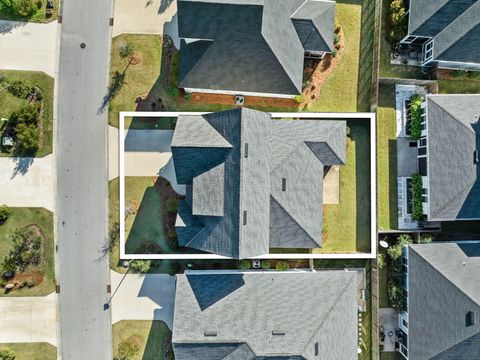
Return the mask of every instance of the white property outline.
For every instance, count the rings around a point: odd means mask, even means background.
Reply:
[[[376,213],[377,209],[376,196],[376,117],[375,113],[317,113],[287,112],[285,113],[270,113],[272,118],[315,119],[323,119],[327,120],[338,119],[362,119],[369,120],[370,130],[370,165],[371,219],[370,228],[371,238],[370,253],[323,253],[269,254],[254,257],[251,259],[371,259],[376,258],[377,248],[377,228]],[[158,112],[150,111],[144,112],[128,111],[130,112],[119,112],[119,207],[120,217],[119,221],[120,225],[120,260],[127,260],[141,259],[150,260],[157,260],[175,259],[179,260],[200,259],[231,259],[228,257],[212,254],[125,254],[125,247],[125,158],[125,117],[164,117],[168,118],[177,117],[180,115],[201,115],[210,113],[208,112]]]

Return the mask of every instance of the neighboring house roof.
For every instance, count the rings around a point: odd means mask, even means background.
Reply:
[[[480,52],[476,51],[471,51],[480,47],[480,0],[410,0],[409,25],[409,34],[434,38],[433,56],[433,60],[443,61],[480,63]]]
[[[179,245],[235,258],[246,258],[269,253],[269,248],[316,248],[322,246],[322,215],[324,166],[344,164],[346,159],[346,121],[292,120],[272,120],[269,114],[243,108],[200,116],[180,115],[172,142],[172,152],[178,184],[188,184],[186,200],[180,206],[176,227]]]
[[[267,359],[294,360],[320,358],[324,360],[353,359],[357,358],[358,337],[358,314],[356,279],[355,273],[341,270],[335,271],[303,272],[285,272],[202,274],[177,275],[172,341],[176,360],[202,359],[255,360]],[[318,355],[314,355],[317,347]]]
[[[452,359],[471,360],[479,360],[480,348],[480,289],[478,285],[480,281],[480,242],[471,243],[435,243],[409,246],[408,259],[408,352],[409,358],[417,360],[448,360]],[[469,325],[467,321],[469,312],[473,312],[475,324]]]
[[[219,90],[224,90],[291,95],[300,94],[302,89],[304,50],[332,52],[333,46],[335,2],[327,0],[178,0],[178,25],[181,48],[179,82],[180,87]],[[188,42],[182,39],[193,39],[201,41]]]
[[[427,95],[427,130],[428,164],[427,174],[429,181],[429,210],[428,219],[435,220],[475,219],[480,218],[480,164],[474,162],[475,151],[480,149],[480,124],[477,119],[480,114],[480,95]]]

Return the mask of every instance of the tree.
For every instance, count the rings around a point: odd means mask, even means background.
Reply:
[[[30,17],[36,13],[37,9],[37,8],[33,1],[29,0],[12,0],[11,2],[14,12],[18,14],[19,15],[26,17]]]
[[[421,235],[420,240],[419,238],[419,243],[422,244],[427,244],[432,242],[432,236],[428,234],[424,234],[426,235]]]
[[[239,266],[238,264],[239,268],[239,269],[243,270],[247,270],[250,269],[250,262],[247,260],[242,260],[241,262],[240,260]]]
[[[18,110],[12,113],[9,120],[12,128],[21,123],[28,125],[37,125],[39,118],[39,110],[37,106],[25,105]]]
[[[397,238],[397,242],[395,245],[391,246],[387,249],[387,253],[393,261],[395,261],[399,259],[402,255],[404,246],[411,244],[412,244],[412,240],[410,236],[405,234],[402,235],[401,235]]]
[[[6,222],[9,217],[13,214],[13,210],[9,207],[6,205],[1,205],[0,208],[0,224],[2,224]]]
[[[147,273],[150,269],[152,265],[152,262],[149,260],[136,260],[132,261],[130,266],[132,270],[138,273]]]
[[[133,46],[131,43],[125,42],[120,47],[119,53],[121,58],[124,59],[128,58],[128,59],[130,62],[135,52]]]
[[[140,347],[132,342],[127,340],[123,340],[118,346],[117,348],[117,352],[116,359],[119,360],[130,360],[134,358],[140,351]]]
[[[28,125],[24,123],[19,123],[15,128],[15,134],[17,141],[16,148],[16,152],[23,155],[27,154],[32,155],[38,151],[39,147],[39,130],[34,124]]]
[[[11,350],[7,348],[3,348],[5,349],[0,349],[0,360],[15,360],[16,358],[16,357],[15,353]]]
[[[277,261],[276,266],[276,270],[281,271],[285,271],[289,269],[289,265],[288,262],[284,261]]]
[[[31,227],[27,226],[26,227],[18,228],[7,234],[7,240],[13,242],[13,247],[3,261],[2,268],[6,271],[15,271],[19,270],[21,272],[25,270],[28,266],[36,265],[40,262],[41,250],[41,239],[34,231]]]

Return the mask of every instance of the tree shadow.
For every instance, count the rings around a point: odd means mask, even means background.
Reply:
[[[172,4],[174,0],[160,0],[160,5],[158,11],[159,16],[161,14],[168,9],[171,4]]]
[[[16,157],[11,161],[15,162],[15,166],[13,172],[11,176],[11,179],[15,178],[18,174],[22,176],[26,174],[33,163],[35,158],[31,157]]]
[[[28,23],[27,22],[21,21],[16,21],[0,20],[0,33],[1,35],[5,35],[12,32],[15,28],[19,27],[24,26]]]

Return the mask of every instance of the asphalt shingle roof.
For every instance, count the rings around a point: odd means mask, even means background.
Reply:
[[[187,188],[187,205],[181,205],[176,225],[180,245],[235,258],[246,258],[269,253],[269,248],[314,248],[322,246],[322,216],[324,167],[344,164],[346,157],[346,121],[330,120],[326,121],[272,120],[268,114],[244,108],[202,116],[183,116],[178,118],[172,144],[172,151],[177,180],[181,184],[193,184]],[[208,123],[208,125],[195,125],[196,133],[190,130],[194,121]],[[212,127],[218,134],[211,134]],[[194,229],[186,230],[191,225]],[[201,146],[204,138],[205,146]]]
[[[409,284],[409,291],[408,312],[409,316],[408,335],[408,346],[409,358],[419,360],[475,360],[479,358],[480,350],[480,289],[478,285],[480,281],[480,243],[435,243],[409,246],[408,274]],[[467,326],[466,316],[469,311],[475,312],[476,324]]]
[[[358,335],[356,273],[340,270],[332,271],[285,273],[272,272],[264,273],[198,274],[177,275],[177,284],[172,339],[176,360],[217,359],[241,360],[250,359],[271,359],[294,360],[320,358],[324,360],[353,359],[357,357]],[[319,356],[314,355],[317,343]],[[208,357],[203,356],[209,350]],[[205,336],[210,333],[216,336]],[[192,348],[202,352],[195,352]]]
[[[293,95],[301,93],[303,76],[304,44],[308,50],[329,51],[333,48],[333,32],[335,9],[335,3],[327,0],[278,0],[219,0],[215,1],[191,0],[178,0],[178,25],[180,39],[201,39],[202,41],[187,42],[182,40],[179,79],[179,86],[186,88],[193,88]],[[310,21],[307,26],[298,26],[298,35],[291,16],[300,8],[300,20]],[[307,9],[301,10],[302,5]]]
[[[480,165],[474,162],[474,152],[480,148],[480,124],[477,119],[480,112],[480,95],[427,95],[427,136],[428,158],[429,200],[429,220],[480,219]]]

